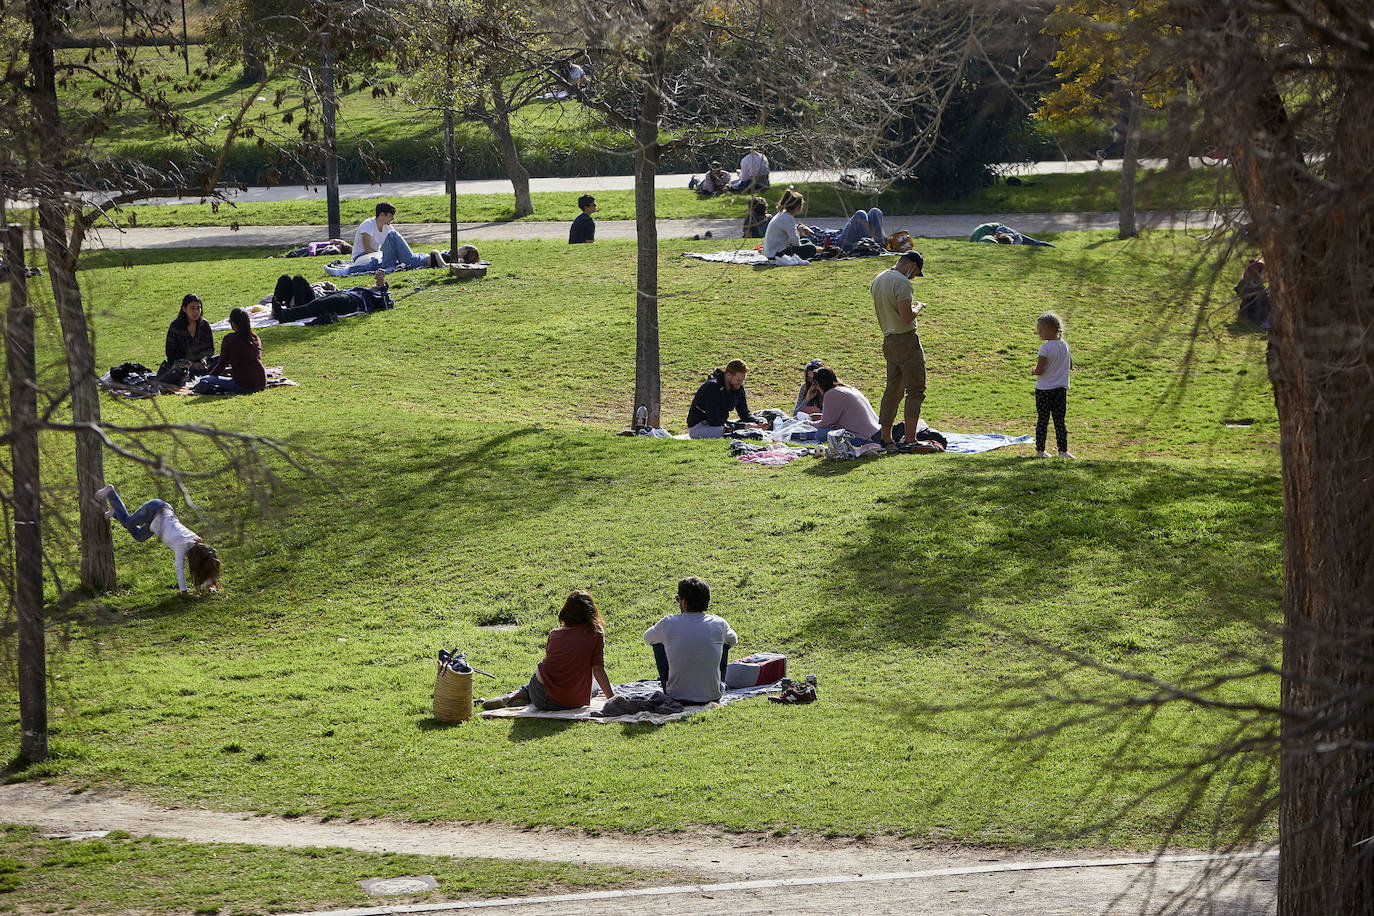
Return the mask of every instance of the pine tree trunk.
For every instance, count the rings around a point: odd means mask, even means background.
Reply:
[[[95,429],[101,421],[94,350],[75,273],[76,255],[67,244],[66,207],[55,198],[66,175],[60,157],[66,146],[55,84],[54,47],[58,29],[53,3],[34,1],[27,6],[32,34],[30,49],[34,140],[39,153],[39,167],[52,196],[39,201],[38,210],[50,279],[62,331],[70,385],[73,423]],[[108,524],[93,494],[104,484],[102,442],[95,432],[78,432],[75,438],[78,501],[80,517],[81,579],[83,587],[97,592],[113,588],[116,582],[113,543]]]
[[[1135,197],[1137,163],[1141,114],[1139,96],[1134,92],[1128,92],[1126,133],[1123,155],[1120,201],[1119,238],[1124,239],[1137,236]]]
[[[635,190],[637,246],[635,397],[631,410],[630,426],[636,423],[634,414],[640,406],[647,407],[647,423],[653,427],[661,426],[659,333],[657,305],[658,281],[658,244],[656,220],[655,183],[659,157],[659,125],[662,105],[661,94],[665,60],[664,45],[658,44],[645,61],[643,93],[634,128],[635,152]]]
[[[21,737],[20,757],[27,765],[40,762],[48,757],[45,629],[43,599],[40,466],[37,425],[37,394],[34,310],[28,303],[21,226],[7,226],[5,244],[10,296],[4,332],[9,390],[14,534],[14,602],[17,620],[17,664]]]

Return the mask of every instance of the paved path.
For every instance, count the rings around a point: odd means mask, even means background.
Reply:
[[[244,227],[234,232],[222,227],[113,229],[107,226],[94,228],[87,244],[89,248],[142,249],[230,246],[271,246],[284,249],[328,237],[326,226]],[[1039,213],[979,214],[944,216],[885,216],[887,230],[906,229],[919,238],[964,238],[977,224],[994,221],[1003,222],[1031,235],[1075,230],[1114,229],[1120,224],[1117,212],[1099,213]],[[492,240],[567,240],[568,222],[518,221],[487,223],[460,223],[459,242]],[[661,238],[690,238],[710,231],[715,239],[738,239],[742,236],[740,219],[659,220],[658,229]],[[1168,228],[1207,232],[1216,218],[1211,211],[1152,211],[1137,213],[1138,225],[1147,228]],[[448,246],[449,226],[445,223],[399,224],[408,242],[417,250]],[[625,239],[637,236],[633,220],[597,222],[597,239]],[[807,221],[826,228],[842,228],[844,218],[819,218]]]
[[[960,847],[940,849],[888,838],[853,840],[696,832],[622,835],[470,824],[417,824],[382,821],[323,822],[310,818],[279,818],[187,808],[169,808],[95,791],[72,793],[58,787],[23,783],[0,786],[0,821],[37,826],[44,831],[70,833],[115,829],[200,842],[235,842],[278,847],[333,846],[368,851],[505,858],[678,869],[713,882],[544,898],[439,904],[448,909],[490,908],[527,914],[728,912],[971,914],[1010,916],[1014,914],[1153,913],[1178,904],[1181,893],[1195,897],[1178,911],[1257,916],[1274,913],[1276,860],[1270,855],[1224,860],[1185,851],[1156,862],[1151,856],[1006,851]],[[394,911],[383,907],[348,911],[375,915]]]
[[[444,181],[410,181],[375,184],[340,184],[340,199],[441,195],[446,193]],[[589,192],[634,189],[633,175],[531,178],[531,192],[559,191],[566,192]],[[307,200],[324,200],[324,185],[306,186],[284,185],[271,188],[226,189],[226,197],[236,202]],[[1094,160],[1057,160],[1031,163],[1008,163],[996,167],[999,173],[1022,175],[1080,173],[1100,168]],[[770,181],[774,187],[785,187],[788,183],[837,181],[840,173],[826,170],[779,171],[771,172]],[[461,194],[513,194],[511,183],[503,178],[457,181],[457,192]],[[692,174],[658,174],[655,183],[658,189],[685,188]],[[1166,160],[1140,160],[1140,168],[1156,169],[1164,166]],[[1121,170],[1121,160],[1108,160],[1103,167],[1110,170]],[[155,205],[169,201],[147,201],[139,205]]]

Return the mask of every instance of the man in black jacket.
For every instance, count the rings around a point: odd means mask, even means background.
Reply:
[[[744,382],[748,368],[742,359],[732,359],[724,369],[716,369],[700,387],[693,399],[687,417],[688,434],[692,438],[721,438],[724,433],[724,427],[731,411],[737,411],[741,425],[757,424],[757,420],[748,408]]]

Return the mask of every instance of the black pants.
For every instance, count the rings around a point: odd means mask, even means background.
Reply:
[[[313,301],[316,297],[311,285],[300,275],[293,276],[281,275],[276,284],[273,295],[273,303],[284,307],[302,306]]]
[[[1044,452],[1048,426],[1051,416],[1054,421],[1058,451],[1068,452],[1068,440],[1066,422],[1066,401],[1067,389],[1063,387],[1044,390],[1035,389],[1037,414],[1036,437],[1036,452]]]
[[[359,302],[355,297],[343,291],[338,291],[313,298],[295,307],[274,309],[273,314],[278,321],[284,323],[298,321],[316,317],[327,313],[337,315],[351,314],[359,310]]]

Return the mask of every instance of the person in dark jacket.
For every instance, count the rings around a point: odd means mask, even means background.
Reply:
[[[724,434],[724,427],[731,411],[737,411],[742,426],[755,425],[759,422],[751,413],[748,406],[744,383],[748,367],[741,359],[733,359],[722,369],[715,369],[694,395],[687,417],[688,434],[692,438],[721,438]]]
[[[160,377],[179,364],[192,376],[206,375],[215,354],[215,345],[210,323],[203,318],[203,304],[196,294],[187,294],[184,298],[178,315],[169,326],[165,344],[165,360],[159,370]]]
[[[220,356],[211,370],[211,374],[201,378],[193,390],[200,394],[233,393],[249,393],[263,390],[266,386],[266,371],[261,359],[261,341],[253,329],[247,313],[242,308],[234,308],[228,319],[233,330],[223,338]],[[227,370],[230,375],[222,375]]]
[[[272,305],[272,317],[279,322],[286,323],[317,317],[323,314],[344,315],[395,308],[390,296],[386,270],[378,269],[374,275],[374,284],[371,288],[360,286],[316,296],[312,288],[300,277],[293,278],[283,275],[278,282],[278,293],[274,295]],[[294,293],[287,301],[295,304],[290,305],[280,300],[280,292],[297,287]]]
[[[583,193],[578,200],[578,205],[581,212],[573,221],[570,227],[569,244],[591,243],[595,241],[595,222],[592,215],[598,209],[593,195]]]

